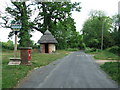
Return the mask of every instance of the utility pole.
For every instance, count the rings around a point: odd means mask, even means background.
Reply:
[[[103,35],[104,23],[104,18],[102,24],[102,28],[101,39],[101,50],[103,50]]]

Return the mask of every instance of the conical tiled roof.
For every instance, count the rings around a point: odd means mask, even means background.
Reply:
[[[40,41],[39,39],[38,43],[58,43],[56,39],[54,37],[49,30],[46,30],[43,36],[41,36]]]

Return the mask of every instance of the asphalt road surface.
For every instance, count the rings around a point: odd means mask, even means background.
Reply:
[[[95,63],[94,60],[91,55],[86,54],[82,51],[78,51],[80,52],[76,52],[69,54],[69,55],[50,64],[41,68],[38,68],[34,70],[29,74],[27,78],[18,85],[19,88],[118,88],[118,86],[114,81],[110,79],[110,77],[106,74],[99,68],[98,64]]]

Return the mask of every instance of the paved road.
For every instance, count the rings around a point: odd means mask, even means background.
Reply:
[[[80,51],[78,52],[74,52],[67,56],[62,59],[56,61],[44,67],[36,69],[28,76],[24,82],[20,83],[19,88],[116,88],[118,87],[116,83],[109,78],[98,66],[94,61],[94,59],[90,55],[83,53],[85,52]]]

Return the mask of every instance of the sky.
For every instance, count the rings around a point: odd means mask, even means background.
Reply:
[[[120,0],[71,0],[71,2],[76,2],[74,1],[79,2],[81,2],[80,6],[82,7],[81,12],[72,12],[72,18],[73,16],[75,23],[76,21],[76,29],[79,33],[80,31],[81,30],[84,23],[87,19],[89,16],[89,12],[92,10],[100,10],[104,11],[107,16],[112,16],[118,13],[118,3]],[[0,41],[5,42],[9,41],[8,40],[8,35],[11,30],[9,29],[4,28],[0,28]],[[7,5],[9,6],[9,1],[11,0],[0,0],[0,13],[4,11],[4,10]],[[36,43],[40,38],[42,34],[40,32],[36,31],[34,33],[30,33],[34,36],[30,39],[32,40]],[[14,35],[12,39],[9,40],[12,40],[14,43]]]

